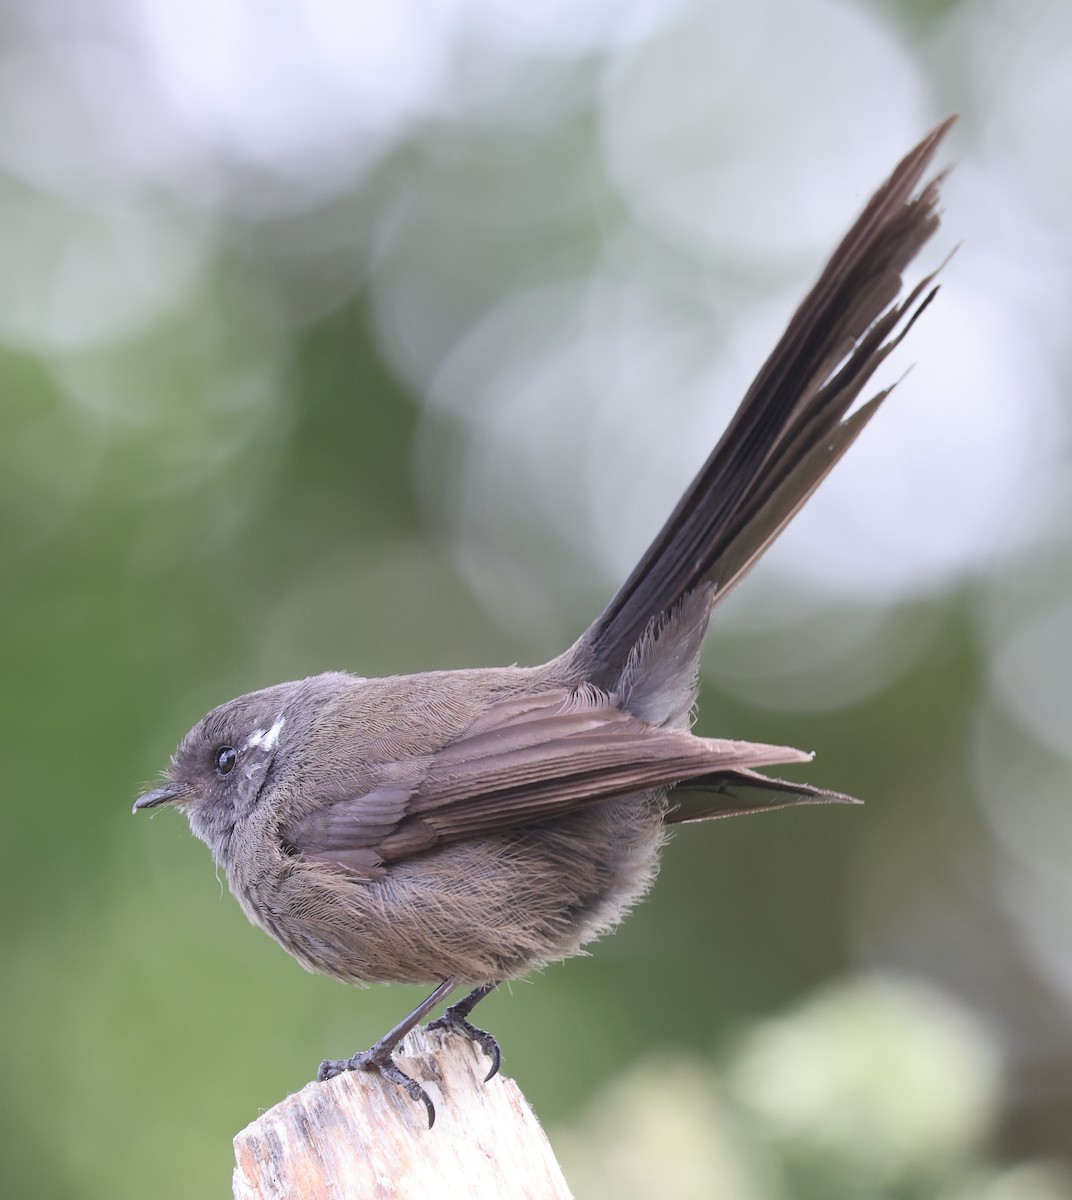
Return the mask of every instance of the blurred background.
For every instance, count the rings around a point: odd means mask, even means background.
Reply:
[[[866,808],[800,810],[681,831],[653,894],[613,940],[489,999],[480,1011],[555,1141],[579,1195],[699,1196],[1033,1200],[1072,1196],[1063,1163],[1072,1156],[1072,550],[1068,423],[1072,382],[1072,11],[1064,0],[798,0],[741,5],[708,0],[397,0],[396,4],[6,0],[0,11],[0,622],[4,684],[3,1193],[26,1198],[229,1195],[232,1134],[312,1076],[318,1060],[367,1046],[421,997],[418,988],[359,991],[307,975],[244,919],[180,817],[131,818],[130,804],[202,711],[240,692],[335,667],[368,674],[544,660],[578,635],[620,582],[706,454],[824,257],[885,173],[938,119],[955,110],[943,230],[923,268],[964,243],[943,274],[943,292],[879,382],[909,375],[806,512],[722,610],[708,643],[700,731],[814,748],[808,779],[864,797]]]

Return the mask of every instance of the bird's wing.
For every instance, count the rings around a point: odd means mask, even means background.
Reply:
[[[410,772],[386,770],[378,785],[332,799],[282,831],[289,852],[342,866],[357,874],[376,875],[384,865],[440,846],[558,817],[607,799],[692,781],[709,790],[727,789],[709,802],[710,816],[771,806],[770,797],[759,793],[755,767],[809,760],[809,754],[792,748],[740,741],[698,738],[685,731],[658,728],[620,709],[616,697],[587,686],[499,700],[489,705],[468,729],[429,757],[416,784],[392,781]],[[799,787],[796,800],[814,802],[818,792]],[[776,806],[795,801],[782,789]],[[757,792],[750,804],[749,787]]]

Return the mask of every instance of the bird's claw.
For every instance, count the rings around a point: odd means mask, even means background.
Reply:
[[[391,1053],[375,1047],[370,1050],[360,1052],[346,1060],[326,1060],[320,1063],[316,1077],[318,1082],[323,1082],[349,1071],[361,1070],[376,1072],[383,1078],[404,1090],[411,1099],[424,1105],[428,1118],[428,1128],[433,1127],[436,1115],[434,1104],[425,1089],[415,1080],[403,1072],[396,1064]]]
[[[483,1082],[488,1082],[498,1073],[501,1063],[501,1050],[495,1037],[487,1031],[473,1025],[452,1007],[445,1010],[442,1016],[431,1022],[425,1027],[429,1030],[440,1029],[461,1034],[478,1045],[491,1060],[491,1066]]]

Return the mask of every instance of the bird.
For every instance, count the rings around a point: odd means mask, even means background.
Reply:
[[[182,739],[160,783],[136,800],[134,812],[166,806],[180,810],[211,851],[243,911],[307,969],[350,983],[435,983],[429,996],[369,1049],[319,1065],[318,1081],[352,1070],[374,1071],[424,1106],[430,1126],[436,1110],[424,1087],[400,1068],[394,1054],[402,1038],[464,985],[467,993],[429,1024],[472,1039],[490,1059],[489,1081],[502,1060],[495,1036],[469,1021],[474,1006],[500,984],[577,953],[616,926],[653,883],[667,830],[676,825],[799,804],[853,802],[848,795],[765,773],[770,767],[809,761],[812,755],[792,747],[700,736],[692,732],[702,643],[715,608],[738,584],[866,427],[892,388],[857,403],[871,378],[936,296],[935,271],[907,290],[903,274],[938,228],[942,172],[924,180],[952,117],[910,151],[870,199],[791,318],[712,452],[639,562],[600,615],[567,651],[539,666],[448,670],[372,679],[334,671],[248,693],[211,710]]]

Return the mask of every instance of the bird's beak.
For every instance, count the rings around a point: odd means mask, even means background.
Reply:
[[[162,786],[141,796],[134,804],[132,812],[155,807],[173,802],[183,797],[188,789],[182,785],[170,783]]]

